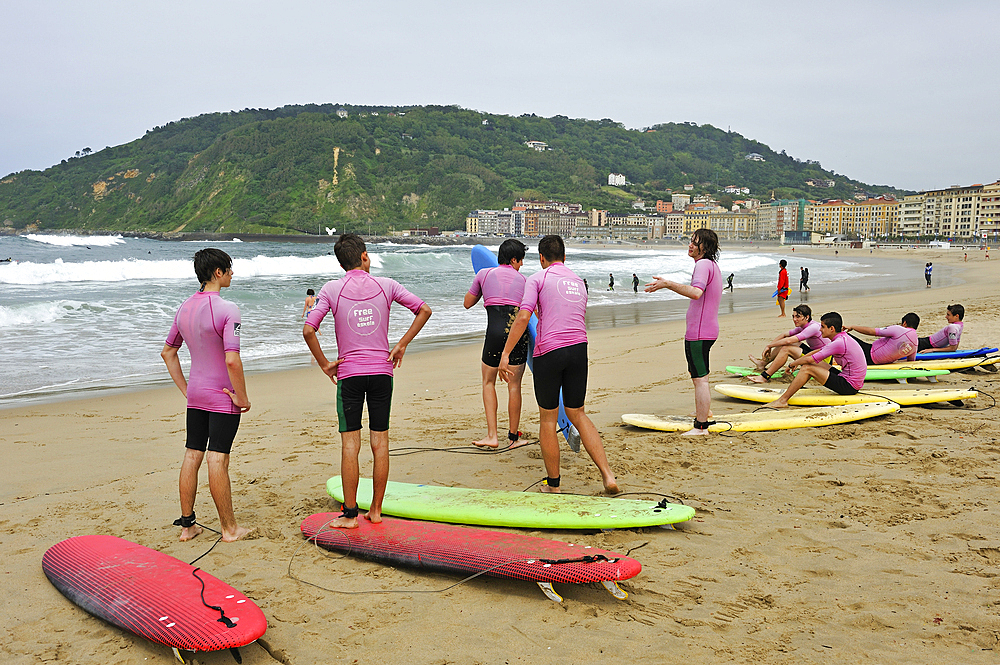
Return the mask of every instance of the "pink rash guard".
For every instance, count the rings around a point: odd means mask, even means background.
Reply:
[[[372,276],[361,269],[355,269],[347,272],[343,278],[327,282],[320,291],[315,307],[306,318],[306,324],[317,330],[327,313],[333,313],[339,359],[344,359],[337,369],[337,379],[361,375],[393,375],[392,362],[388,360],[390,348],[388,340],[389,312],[392,302],[397,302],[416,314],[424,304],[422,300],[408,291],[397,282],[389,278]]]
[[[916,330],[900,325],[893,325],[883,328],[876,329],[879,338],[873,341],[870,352],[873,364],[888,364],[903,358],[914,361],[918,347],[918,338]]]
[[[166,340],[168,346],[179,348],[186,342],[191,356],[191,367],[187,390],[187,407],[216,413],[239,414],[240,410],[223,390],[235,391],[229,377],[225,353],[240,351],[240,332],[241,322],[239,309],[236,305],[221,298],[218,292],[197,292],[186,300],[178,309]]]
[[[506,305],[519,306],[523,297],[526,278],[518,271],[509,265],[501,265],[497,267],[484,269],[477,273],[469,291],[475,297],[484,296],[484,306]]]
[[[539,320],[533,355],[537,357],[556,349],[587,342],[585,318],[587,302],[587,292],[582,280],[561,262],[554,262],[547,268],[528,277],[525,284],[524,295],[520,305],[520,310],[537,311]]]
[[[862,388],[867,370],[865,355],[860,345],[846,333],[842,331],[826,344],[821,350],[815,351],[809,356],[813,362],[819,362],[831,356],[841,369],[840,374],[850,385],[859,390]]]
[[[940,330],[929,337],[929,342],[933,348],[940,348],[953,345],[957,347],[959,343],[962,331],[965,323],[960,321],[955,323],[950,323]]]
[[[822,337],[821,330],[819,322],[813,321],[804,326],[798,326],[789,331],[787,337],[794,337],[814,351],[823,348],[828,343],[826,339]]]
[[[685,340],[692,341],[718,339],[719,333],[718,312],[722,291],[722,281],[721,272],[716,262],[703,258],[696,261],[690,284],[695,287],[700,289],[704,292],[698,300],[691,299],[686,314],[686,325]]]

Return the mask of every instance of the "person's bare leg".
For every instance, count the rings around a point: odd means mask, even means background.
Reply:
[[[498,447],[497,420],[498,399],[496,393],[496,381],[499,369],[498,367],[493,367],[481,362],[482,384],[482,394],[487,424],[488,433],[486,438],[473,442],[479,447],[496,449]]]
[[[357,491],[360,475],[358,458],[360,450],[360,430],[341,433],[342,443],[341,469],[342,485],[344,492],[344,508],[357,507]],[[358,526],[357,518],[337,517],[328,524],[333,527],[350,529]]]
[[[239,526],[236,520],[233,507],[231,493],[231,484],[228,470],[230,455],[214,451],[208,451],[206,455],[209,477],[209,487],[219,516],[222,535],[222,540],[226,542],[233,542],[249,534],[251,529]]]
[[[547,478],[560,478],[560,454],[557,433],[558,409],[547,409],[539,408],[539,436],[542,456]],[[559,493],[561,488],[542,485],[541,492]]]
[[[583,446],[599,470],[602,476],[602,481],[606,492],[610,494],[616,494],[620,492],[615,476],[609,465],[599,432],[585,412],[584,407],[570,409],[565,407],[566,415],[572,424],[576,427],[580,434]]]
[[[773,360],[775,353],[773,348],[769,348],[763,353],[759,359],[754,357],[751,353],[748,357],[758,371],[762,370]]]
[[[763,405],[774,408],[784,408],[789,406],[788,400],[801,388],[806,384],[809,379],[815,377],[818,382],[825,384],[827,378],[829,374],[829,365],[821,364],[823,365],[806,365],[802,366],[786,391],[776,400]]]
[[[179,480],[179,489],[181,512],[182,516],[188,516],[194,514],[194,507],[198,486],[198,474],[205,452],[185,448],[185,453],[182,463]],[[190,527],[184,527],[181,532],[180,541],[189,541],[204,532],[201,526],[195,524]]]
[[[791,345],[786,345],[774,349],[773,359],[769,364],[765,370],[769,376],[773,376],[784,364],[790,357],[794,359],[802,355],[801,349],[797,346]],[[749,380],[756,383],[765,383],[769,380],[761,376],[749,376]]]
[[[385,495],[389,471],[389,439],[388,430],[379,432],[375,431],[370,432],[370,442],[374,460],[373,479],[373,498],[367,516],[372,523],[378,523],[382,521],[381,512],[383,500]]]
[[[780,311],[779,318],[784,317],[786,316],[785,311],[785,299],[779,298],[778,300],[780,308]]]
[[[521,389],[523,376],[526,365],[522,364],[514,368],[514,375],[508,382],[508,399],[509,431],[516,434],[519,432],[519,428],[522,403],[522,394]],[[528,443],[520,439],[510,444],[511,449],[516,448],[527,444]]]
[[[704,377],[692,378],[695,392],[695,419],[702,422],[708,422],[712,417],[710,405],[711,405],[711,396],[709,380],[707,376]],[[685,436],[690,436],[707,435],[709,430],[696,428],[682,434]]]

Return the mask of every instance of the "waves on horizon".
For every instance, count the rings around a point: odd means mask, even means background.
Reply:
[[[28,234],[26,234],[24,238],[37,242],[50,245],[70,247],[71,246],[91,246],[108,247],[126,243],[125,239],[121,235],[107,236],[85,236]]]

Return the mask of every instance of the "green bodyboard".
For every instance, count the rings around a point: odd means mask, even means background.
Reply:
[[[950,373],[948,370],[933,370],[914,368],[886,369],[873,369],[869,368],[866,372],[865,381],[893,380],[937,376]],[[759,371],[754,368],[734,366],[727,366],[726,371],[731,374],[741,376],[760,375]],[[786,370],[782,369],[774,373],[773,378],[780,378]]]
[[[384,514],[413,519],[460,524],[507,527],[558,529],[598,529],[660,526],[689,520],[695,515],[694,509],[688,506],[663,502],[617,499],[609,497],[461,488],[412,484],[389,481],[382,509]],[[358,490],[358,506],[364,509],[370,508],[373,490],[372,479],[361,478]],[[327,481],[327,491],[335,500],[344,501],[341,476],[334,476]]]

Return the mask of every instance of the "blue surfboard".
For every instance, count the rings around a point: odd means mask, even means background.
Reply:
[[[577,430],[570,422],[565,413],[562,396],[560,392],[558,419],[558,425],[571,449],[577,453],[580,448],[580,436]],[[497,258],[490,249],[482,245],[476,245],[472,247],[471,258],[474,272],[478,274],[480,270],[499,266]],[[527,362],[529,370],[533,371],[533,350],[535,342],[537,323],[537,316],[533,313],[528,323],[529,349]]]
[[[984,347],[976,350],[945,352],[934,352],[920,353],[916,356],[918,360],[941,359],[956,359],[986,356],[996,352],[1000,349]]]

